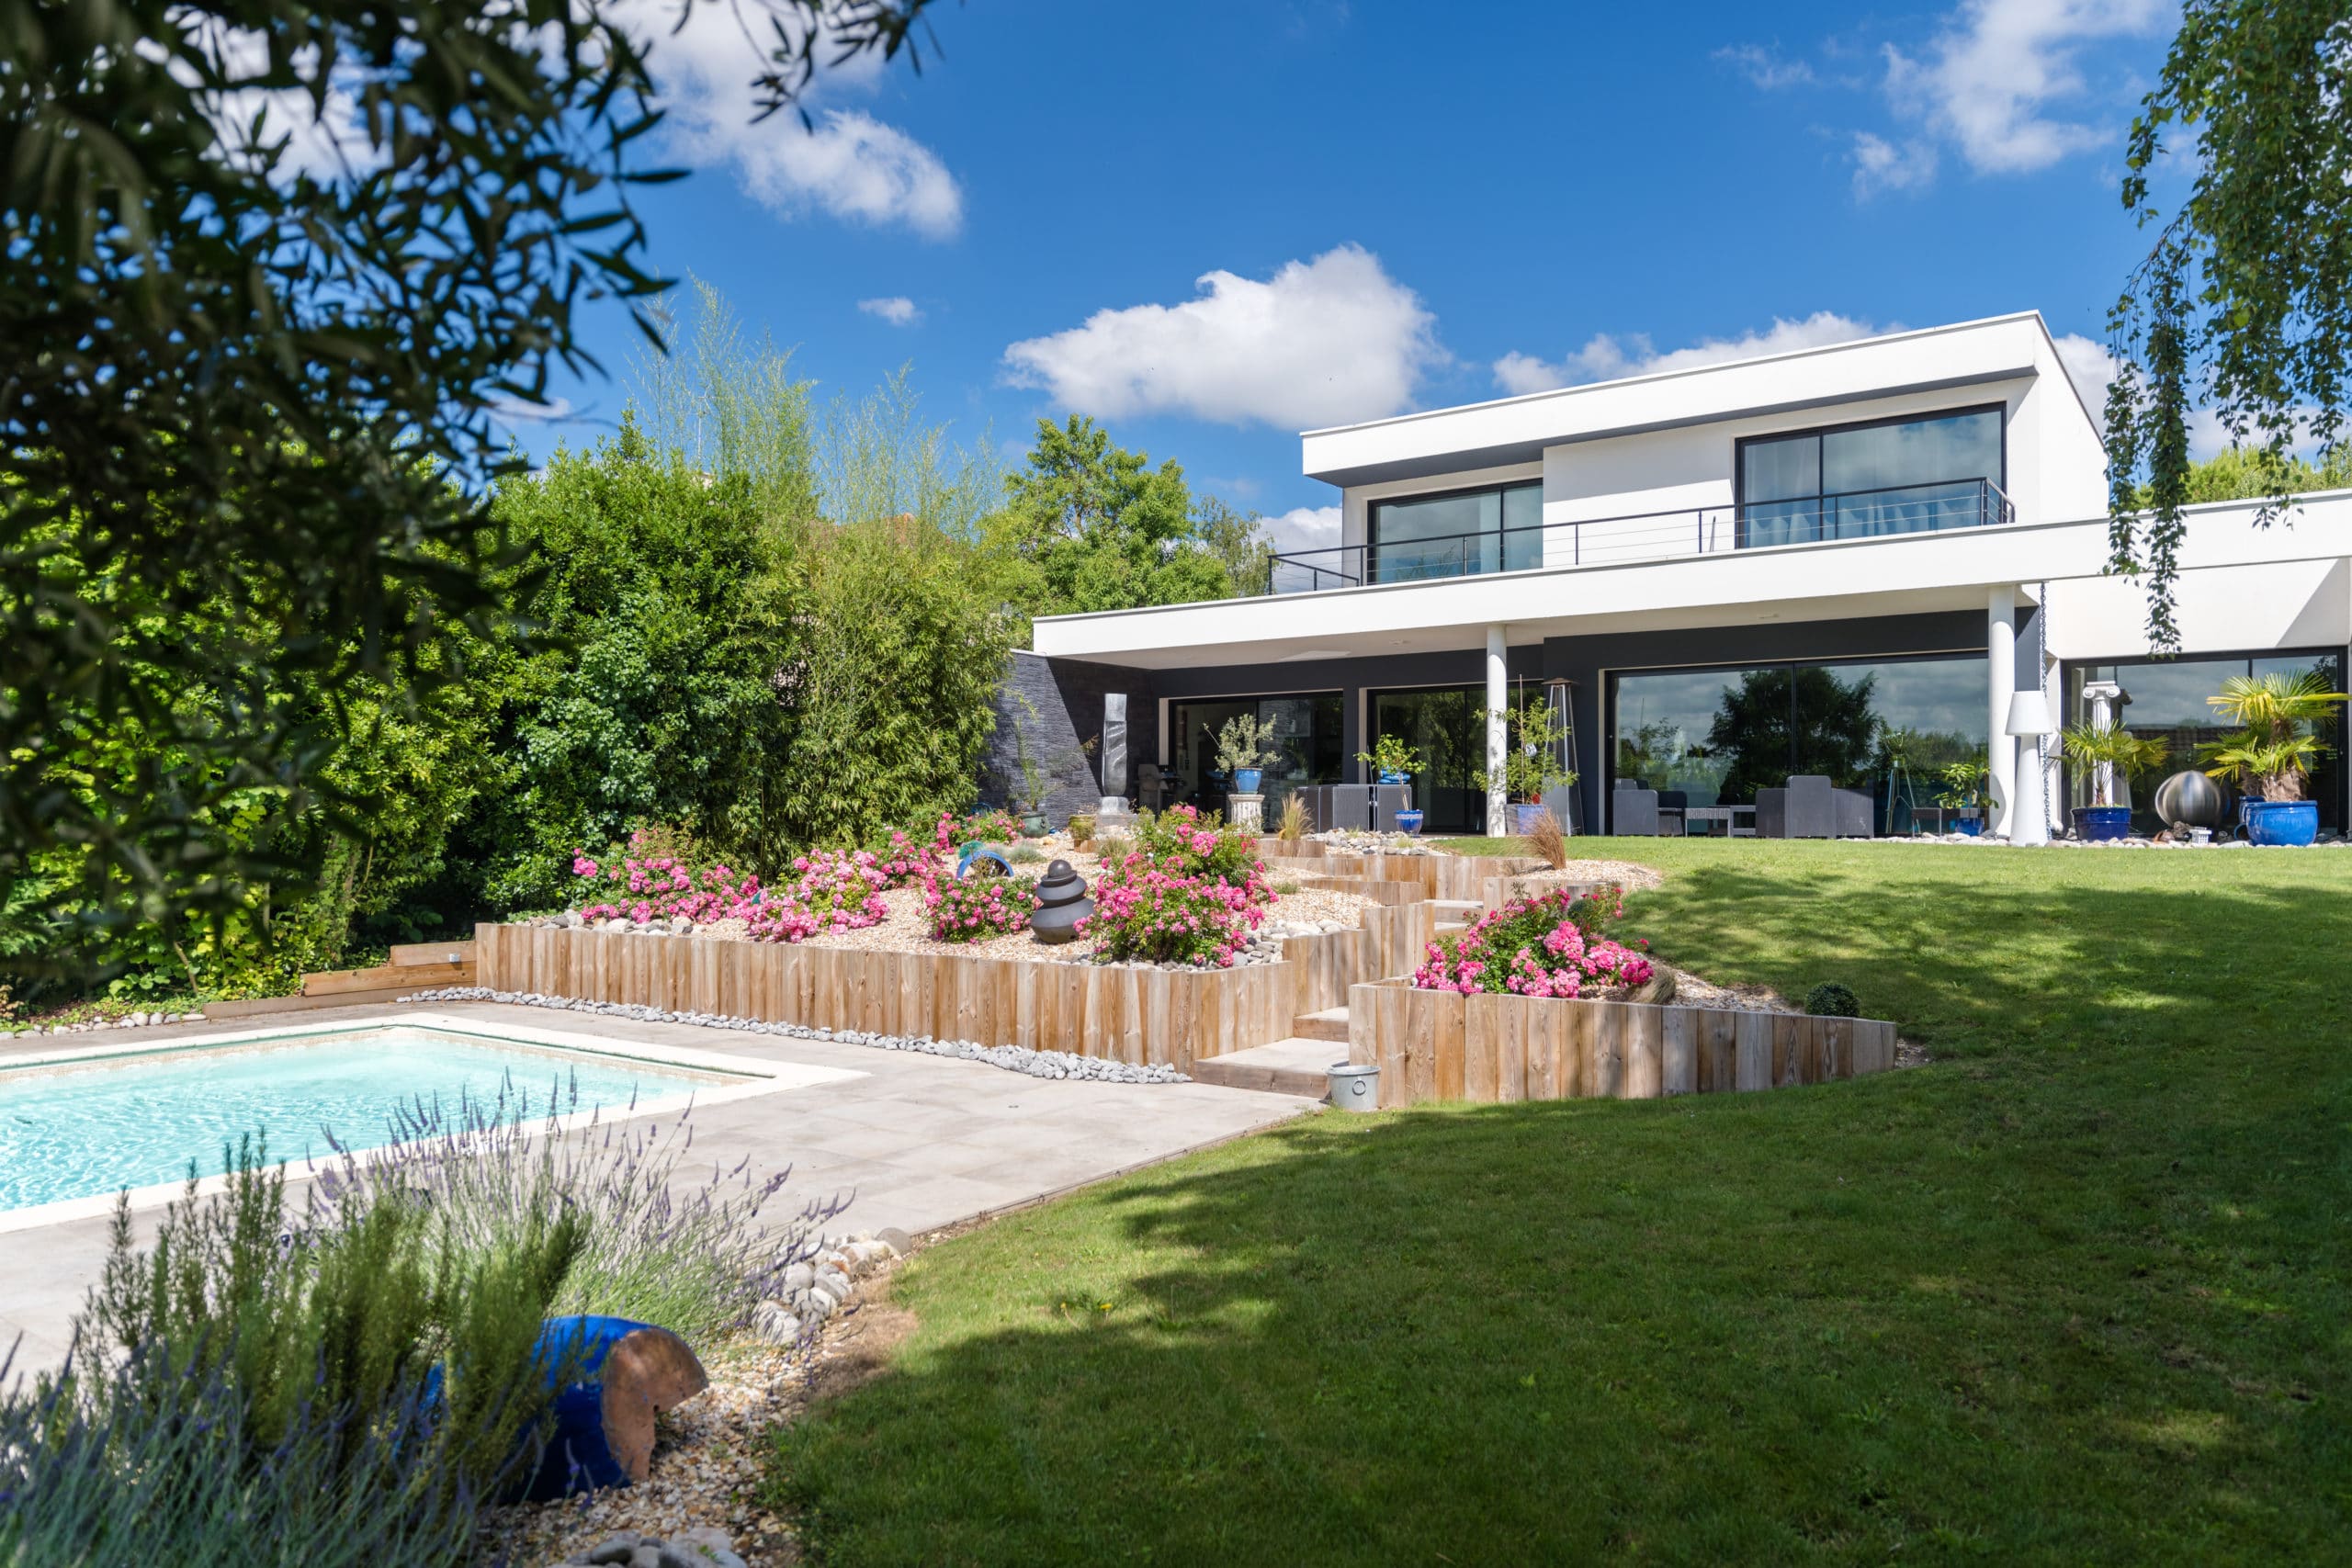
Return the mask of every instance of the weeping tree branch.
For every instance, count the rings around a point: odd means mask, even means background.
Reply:
[[[2109,318],[2110,346],[2120,366],[2105,404],[2112,570],[2144,579],[2149,593],[2147,630],[2152,649],[2173,652],[2181,645],[2174,604],[2189,471],[2188,423],[2197,408],[2211,407],[2234,443],[2258,450],[2282,476],[2299,445],[2338,453],[2346,433],[2346,378],[2352,353],[2352,0],[2190,0],[2160,79],[2132,126],[2120,199],[2138,222],[2161,225],[2151,254],[2131,277]],[[2158,210],[2157,177],[2169,168],[2167,133],[2187,138],[2193,177],[2169,219]],[[2285,485],[2256,513],[2256,525],[2270,526],[2289,502]]]

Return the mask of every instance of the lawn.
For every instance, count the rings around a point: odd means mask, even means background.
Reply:
[[[813,1552],[826,1562],[1493,1562],[1580,1559],[2117,1562],[2339,1561],[2352,1534],[2352,1072],[2350,851],[2153,852],[1612,840],[1606,849],[1663,868],[1666,887],[1628,900],[1631,919],[1674,963],[1794,994],[1835,977],[1936,1054],[1932,1065],[1845,1085],[1651,1103],[1577,1102],[1315,1118],[1005,1219],[923,1254],[901,1270],[896,1296],[920,1321],[888,1372],[781,1435],[771,1471],[775,1497],[801,1510]]]

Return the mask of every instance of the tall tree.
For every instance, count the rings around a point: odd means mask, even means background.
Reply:
[[[0,493],[0,893],[51,847],[86,844],[90,886],[59,894],[153,922],[187,908],[232,912],[255,877],[314,881],[319,859],[266,854],[269,834],[227,839],[215,827],[224,803],[259,793],[290,821],[334,794],[321,774],[341,739],[344,698],[370,682],[407,694],[464,675],[444,634],[453,621],[494,622],[493,574],[506,547],[485,507],[489,484],[512,460],[493,427],[502,403],[544,400],[553,367],[593,371],[576,310],[604,298],[638,312],[663,284],[645,272],[633,189],[667,175],[638,161],[660,113],[632,18],[659,19],[609,0],[127,0],[75,4],[0,3],[0,434],[12,470]],[[900,51],[927,0],[733,0],[767,52],[745,58],[763,113],[789,105],[818,67],[864,51]],[[155,742],[135,774],[103,795],[51,786],[48,760],[82,733],[129,728]],[[209,605],[235,605],[237,636],[187,636]],[[300,687],[328,699],[324,726],[283,698]]]
[[[1025,567],[1027,607],[1032,615],[1106,610],[1225,598],[1236,590],[1227,562],[1248,548],[1232,513],[1218,502],[1198,515],[1180,466],[1170,458],[1153,468],[1148,456],[1121,446],[1089,417],[1073,414],[1061,425],[1040,419],[1036,441],[1024,468],[1007,478],[1007,506],[989,523],[989,541]]]
[[[2184,508],[2195,499],[2187,425],[2193,410],[2212,407],[2235,443],[2255,448],[2283,479],[2256,520],[2267,526],[2284,502],[2292,449],[2312,443],[2333,460],[2345,444],[2347,372],[2352,372],[2352,0],[2189,0],[2163,71],[2130,132],[2122,205],[2157,237],[2109,317],[2118,366],[2105,410],[2110,470],[2112,567],[2147,579],[2149,641],[2158,650],[2180,645],[2173,602]],[[2167,217],[2160,210],[2158,172],[2179,151],[2188,192]]]

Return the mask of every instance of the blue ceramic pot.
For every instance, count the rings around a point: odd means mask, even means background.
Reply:
[[[1966,836],[1981,836],[1983,825],[1980,818],[1965,818],[1953,820],[1951,824],[1951,829]]]
[[[2083,838],[2089,841],[2115,841],[2129,837],[2131,807],[2088,807],[2076,808],[2076,818]]]
[[[1392,770],[1382,770],[1378,776],[1378,783],[1385,784],[1402,784],[1409,782],[1410,774],[1406,772]]]
[[[1396,828],[1398,831],[1409,834],[1417,834],[1421,830],[1425,813],[1418,809],[1402,809],[1395,814]]]
[[[2245,804],[2244,810],[2249,839],[2256,846],[2303,847],[2312,844],[2318,829],[2317,803],[2309,801],[2280,802],[2251,801]]]
[[[1259,793],[1262,778],[1262,770],[1244,768],[1235,771],[1235,780],[1238,793],[1245,795],[1255,795]]]

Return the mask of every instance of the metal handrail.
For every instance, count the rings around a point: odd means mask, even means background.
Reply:
[[[1306,592],[1620,560],[1661,559],[1783,544],[1825,542],[1844,537],[1875,537],[2014,522],[2017,509],[1997,484],[1980,479],[1849,491],[1712,507],[1675,509],[1272,555],[1265,591],[1270,594]],[[1777,536],[1760,543],[1750,536],[1757,525],[1770,525]],[[1888,509],[1911,519],[1893,528],[1879,523]],[[1536,536],[1532,551],[1512,547],[1530,535]]]

